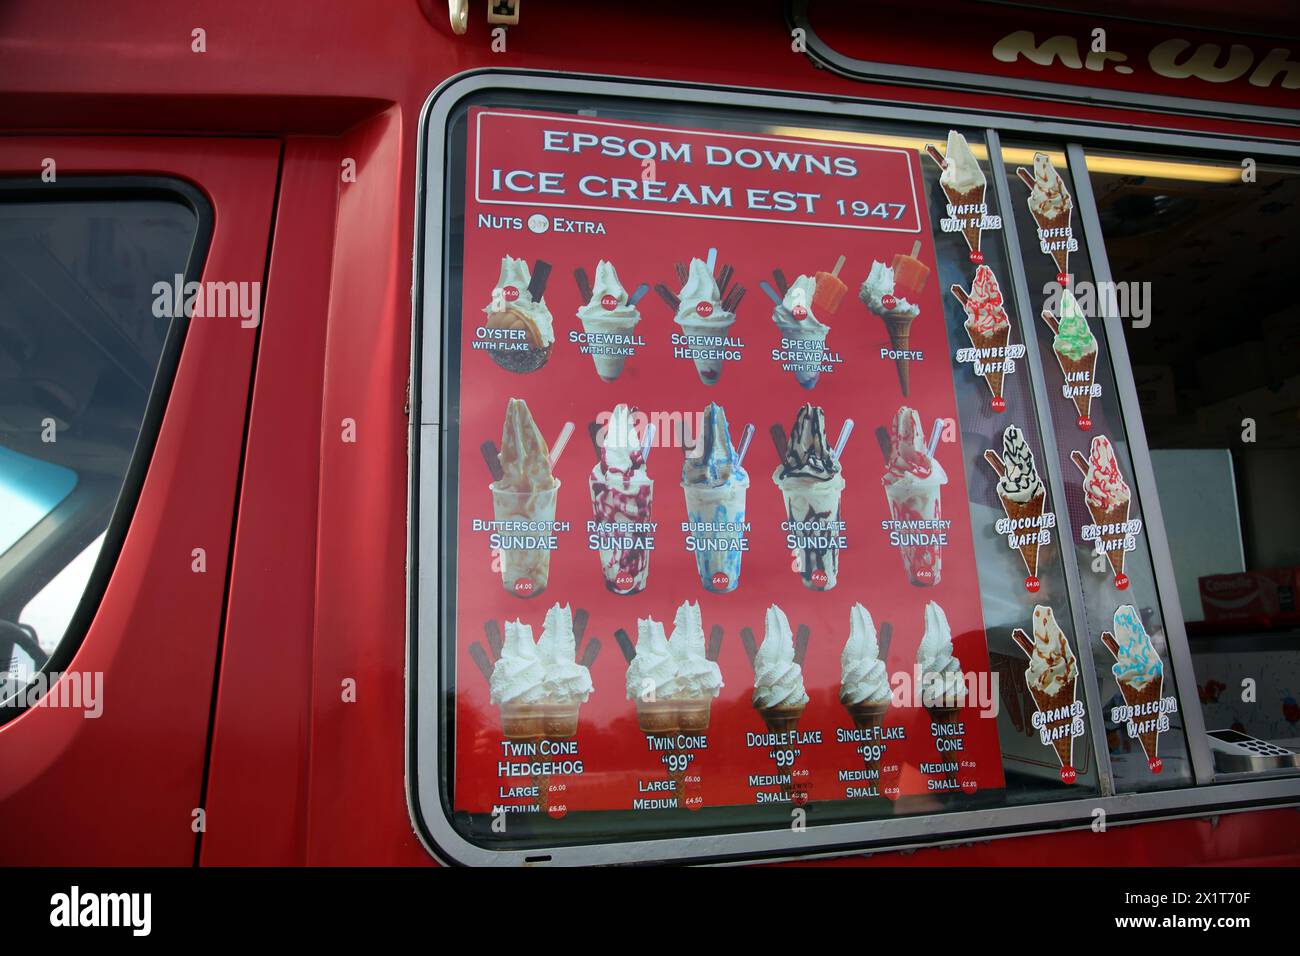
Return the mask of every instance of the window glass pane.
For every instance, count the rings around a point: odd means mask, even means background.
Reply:
[[[1141,790],[1183,786],[1192,782],[1192,771],[1145,526],[1146,515],[1136,483],[1101,307],[1075,196],[1074,175],[1059,144],[1007,141],[1004,154],[1028,284],[1040,320],[1035,327],[1043,359],[1061,471],[1063,476],[1088,629],[1086,645],[1098,674],[1111,764],[1118,790]]]
[[[0,445],[0,525],[0,553],[5,552],[61,502],[76,484],[77,476],[71,470],[19,454]]]
[[[0,697],[8,700],[59,646],[87,584],[135,450],[172,319],[155,308],[158,282],[169,288],[186,275],[199,221],[191,206],[160,193],[70,182],[40,193],[11,180],[0,185],[0,384],[0,593],[0,621],[19,624],[1,630],[0,661],[12,665]]]
[[[1300,457],[1300,319],[1290,287],[1300,235],[1300,170],[1253,160],[1170,157],[1097,151],[1089,154],[1088,163],[1114,279],[1140,291],[1147,308],[1124,322],[1165,522],[1207,730],[1231,729],[1292,751],[1300,750],[1300,621],[1295,599],[1300,587],[1300,512],[1295,503],[1295,479]],[[1211,739],[1211,749],[1219,774],[1268,769],[1294,760],[1263,745]]]
[[[445,765],[417,771],[442,774],[450,819],[472,841],[506,848],[789,827],[793,805],[815,803],[813,822],[827,823],[1073,799],[1099,788],[1069,600],[1049,501],[1031,477],[1050,468],[1039,432],[985,145],[980,131],[817,121],[755,113],[491,94],[460,110],[449,128],[448,218],[430,209],[431,229],[447,223],[444,474],[420,479],[442,495],[441,608],[420,608],[423,655],[443,654]],[[933,677],[938,670],[966,691],[943,700]],[[426,316],[424,335],[439,335],[437,316]],[[948,149],[959,176],[942,175]],[[996,290],[1010,319],[989,305]]]

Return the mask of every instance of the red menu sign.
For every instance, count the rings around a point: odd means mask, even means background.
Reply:
[[[976,570],[947,336],[915,151],[517,111],[478,109],[471,112],[455,427],[458,440],[456,526],[455,808],[467,812],[687,811],[716,806],[882,799],[1002,787],[1003,778]]]

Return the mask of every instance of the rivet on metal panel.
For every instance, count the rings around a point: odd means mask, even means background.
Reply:
[[[488,23],[494,24],[518,25],[520,14],[519,9],[521,0],[488,0]]]

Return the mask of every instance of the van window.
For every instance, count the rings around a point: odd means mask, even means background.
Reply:
[[[198,268],[193,255],[201,219],[187,186],[183,194],[132,180],[87,180],[37,186],[14,180],[0,183],[0,461],[0,703],[0,721],[16,712],[28,696],[20,692],[39,669],[68,660],[78,638],[75,613],[84,602],[87,619],[117,551],[101,547],[116,516],[129,517],[137,488],[128,487],[135,463],[148,455],[153,439],[151,395],[171,379],[158,373],[179,345],[181,326],[172,316],[175,296],[159,296],[159,288],[172,289]]]

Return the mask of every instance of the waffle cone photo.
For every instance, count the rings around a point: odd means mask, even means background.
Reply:
[[[577,700],[572,701],[550,702],[544,705],[544,734],[548,739],[557,740],[567,739],[576,735],[581,702]]]
[[[958,192],[943,186],[948,203],[955,207],[984,204],[986,185],[981,185],[964,192]],[[979,251],[982,231],[979,226],[968,226],[962,229],[963,236],[972,252]],[[973,219],[979,221],[982,217],[977,214],[965,214],[953,217],[969,221]]]
[[[1075,702],[1075,681],[1071,681],[1068,685],[1063,685],[1056,694],[1048,694],[1031,684],[1029,688],[1039,712],[1045,715],[1065,709],[1068,715],[1063,718],[1044,723],[1043,729],[1052,732],[1064,725],[1068,728],[1073,722],[1073,716],[1068,714],[1068,710]],[[1061,763],[1062,767],[1072,766],[1072,751],[1073,739],[1068,730],[1065,734],[1051,741]]]
[[[639,725],[642,732],[647,734],[664,735],[673,734],[678,731],[678,720],[677,701],[663,700],[646,701],[638,699],[636,704]]]
[[[886,315],[881,317],[889,335],[892,349],[900,351],[908,350],[910,339],[910,329],[916,317]],[[895,358],[896,369],[903,396],[908,396],[910,383],[910,360],[904,357]]]
[[[1001,397],[1004,375],[1005,349],[1009,342],[1010,330],[1009,323],[987,335],[977,333],[969,321],[963,325],[974,349],[1003,349],[1002,357],[991,359],[988,363],[981,360],[981,364],[998,366],[997,371],[990,371],[983,375],[994,397]]]
[[[1095,350],[1078,359],[1072,359],[1059,352],[1055,353],[1065,378],[1066,387],[1084,389],[1083,391],[1070,395],[1080,416],[1089,417],[1092,397],[1091,388],[1095,380],[1095,369],[1099,352]]]
[[[800,703],[799,705],[775,707],[757,708],[770,732],[785,733],[795,729],[806,705]]]
[[[1123,682],[1118,684],[1126,703],[1135,710],[1160,699],[1163,685],[1163,676],[1149,682],[1145,687],[1137,688]],[[1139,734],[1138,738],[1148,759],[1153,761],[1157,758],[1159,730],[1151,730]],[[1150,714],[1131,718],[1136,724],[1157,718],[1158,714]]]
[[[1045,504],[1046,490],[1044,488],[1027,502],[1019,502],[999,492],[999,497],[1008,518],[1013,522],[1026,520],[1036,521],[1042,516]],[[1029,534],[1034,536],[1031,541],[1018,547],[1029,575],[1036,575],[1040,545],[1037,539],[1037,528],[1032,526],[1014,529],[1013,533],[1018,537]]]
[[[711,696],[696,698],[682,698],[677,700],[677,726],[679,731],[696,733],[706,731],[709,725],[712,701]]]
[[[888,701],[881,703],[872,703],[864,701],[854,704],[845,704],[846,709],[854,723],[855,727],[862,730],[876,728],[882,725],[885,716],[890,706]]]
[[[544,704],[527,704],[507,703],[501,705],[500,711],[503,736],[511,740],[539,740],[546,736],[546,710]]]
[[[1088,502],[1088,507],[1095,524],[1102,526],[1110,524],[1121,524],[1127,521],[1131,502],[1125,502],[1110,508],[1095,508]],[[1123,573],[1126,551],[1122,548],[1104,551],[1106,556],[1116,576]],[[1125,538],[1124,532],[1101,535],[1101,540],[1108,542]]]
[[[1068,228],[1071,220],[1072,209],[1068,206],[1056,215],[1048,216],[1044,215],[1032,209],[1031,212],[1039,228],[1044,230]],[[1069,249],[1054,249],[1050,254],[1054,260],[1059,272],[1067,272]],[[1065,237],[1050,237],[1048,241],[1058,241]]]

